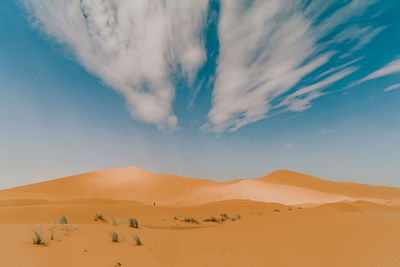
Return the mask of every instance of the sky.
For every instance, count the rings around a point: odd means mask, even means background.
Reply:
[[[270,0],[172,1],[84,0],[1,0],[0,5],[0,189],[91,171],[134,165],[149,171],[224,181],[236,178],[258,178],[278,169],[287,169],[337,181],[347,181],[400,187],[400,18],[400,2],[396,0]]]

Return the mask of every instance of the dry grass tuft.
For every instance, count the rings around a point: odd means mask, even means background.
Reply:
[[[195,219],[192,217],[186,217],[182,220],[185,222],[194,223],[196,224],[199,224],[199,222]]]
[[[58,221],[59,224],[68,224],[68,221],[65,215],[62,215]]]
[[[221,221],[213,216],[211,216],[203,220],[205,222],[219,222]]]
[[[129,218],[128,221],[130,227],[135,228],[139,228],[139,224],[137,220],[135,219],[137,218]]]
[[[46,244],[44,240],[44,236],[42,231],[40,230],[33,230],[32,240],[34,245],[44,245]]]
[[[230,221],[233,221],[243,218],[238,214],[234,217],[229,218],[232,220]]]
[[[94,217],[94,220],[97,221],[101,221],[105,222],[107,221],[103,214],[101,213],[96,213]]]
[[[110,235],[109,233],[112,242],[117,243],[118,243],[120,242],[120,238],[118,233],[114,231],[112,231],[111,233],[110,231]]]
[[[137,234],[133,235],[133,238],[136,243],[137,246],[141,246],[142,245],[142,241],[141,240]]]

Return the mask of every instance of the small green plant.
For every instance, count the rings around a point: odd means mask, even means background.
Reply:
[[[51,230],[50,231],[50,239],[53,240],[55,239],[55,233],[53,229]]]
[[[133,238],[136,243],[137,246],[141,246],[142,244],[141,240],[137,234],[136,234],[132,236],[134,237]]]
[[[135,219],[137,218],[131,218],[131,216],[128,220],[129,226],[133,228],[139,228],[139,224],[137,220]]]
[[[119,223],[117,219],[113,217],[111,218],[112,222],[113,225],[118,225]]]
[[[217,222],[221,221],[213,216],[212,216],[210,217],[209,217],[203,220],[205,222]]]
[[[192,217],[186,217],[182,220],[185,222],[194,223],[199,224],[199,222],[195,219]]]
[[[106,222],[106,219],[102,213],[96,213],[94,217],[94,220],[97,221],[101,221]]]
[[[117,243],[121,242],[120,241],[120,238],[118,234],[119,233],[117,233],[114,231],[113,230],[110,234],[110,235],[112,242]]]
[[[220,214],[221,217],[221,221],[224,221],[229,219],[229,216],[225,213]]]
[[[43,234],[41,230],[33,230],[33,234],[32,239],[34,245],[45,245],[44,238]]]
[[[68,224],[68,221],[66,217],[64,216],[66,215],[62,215],[58,221],[59,224]]]
[[[234,221],[242,218],[239,214],[234,217],[229,218],[232,220],[230,221]]]

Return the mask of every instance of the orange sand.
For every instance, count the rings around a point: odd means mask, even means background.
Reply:
[[[179,266],[388,266],[400,266],[400,255],[397,250],[400,237],[400,188],[379,187],[350,183],[332,182],[289,171],[279,171],[258,179],[244,179],[222,183],[146,172],[134,166],[79,175],[0,191],[0,236],[6,241],[0,243],[0,267],[7,267],[120,266]],[[45,235],[47,245],[33,245],[31,241],[32,229],[40,229]],[[230,218],[240,214],[241,219],[216,222],[203,222],[205,218],[212,216],[221,219],[220,213],[226,213]],[[126,239],[118,243],[112,243],[109,234],[113,230]],[[130,216],[139,220],[139,229],[129,228],[127,221]],[[64,226],[53,222],[64,214],[72,225]],[[94,221],[95,212],[101,212],[107,218],[107,222]],[[136,246],[132,238],[134,233],[140,236],[144,246]],[[183,222],[184,217],[194,217],[199,223]],[[54,228],[54,240],[50,240],[50,227]],[[115,226],[112,217],[119,222]]]

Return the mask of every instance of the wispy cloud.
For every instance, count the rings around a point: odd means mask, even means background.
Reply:
[[[133,117],[149,123],[153,123],[162,128],[166,126],[172,128],[177,127],[177,117],[173,114],[172,107],[175,90],[169,78],[171,72],[176,71],[178,63],[183,74],[191,83],[196,75],[198,69],[206,57],[201,34],[209,2],[205,0],[187,1],[172,0],[166,1],[149,1],[145,0],[125,1],[112,0],[108,1],[94,0],[43,0],[31,1],[25,0],[26,7],[32,16],[33,23],[42,31],[67,47],[70,52],[79,62],[126,98],[129,109]]]
[[[390,86],[389,86],[383,90],[386,92],[391,91],[396,89],[400,89],[400,84],[395,84]]]
[[[357,82],[357,84],[370,80],[393,74],[398,73],[400,72],[400,58],[395,60],[394,60],[386,65],[380,69],[370,74],[364,78]]]
[[[321,89],[322,89],[340,80],[349,75],[358,69],[357,67],[351,67],[345,69],[322,80],[309,86],[303,87],[293,93],[289,95],[279,104],[275,107],[287,106],[287,109],[293,111],[303,111],[310,107],[310,101],[322,95]]]
[[[310,107],[311,101],[323,95],[322,89],[329,86],[353,73],[357,68],[353,67],[340,70],[359,60],[353,60],[318,76],[324,80],[315,79],[306,83],[304,78],[332,60],[338,49],[336,45],[348,40],[350,49],[344,52],[351,53],[362,48],[374,38],[384,28],[362,27],[356,24],[350,30],[339,26],[350,23],[349,20],[363,14],[368,6],[376,1],[352,1],[346,3],[329,16],[322,20],[322,15],[330,8],[334,1],[312,1],[308,6],[299,1],[268,1],[256,0],[251,2],[223,0],[221,4],[221,16],[219,26],[220,54],[213,97],[213,105],[208,115],[209,121],[204,127],[216,132],[233,131],[245,125],[264,118],[274,109],[285,107],[285,110],[302,111]],[[278,105],[274,104],[276,100],[289,93]],[[334,33],[335,38],[331,41],[333,37],[327,38]],[[300,82],[307,84],[299,87]]]
[[[342,60],[368,44],[385,27],[379,26],[363,25],[357,20],[375,0],[331,1],[258,0],[250,1],[221,0],[218,25],[219,51],[217,70],[212,98],[212,107],[208,114],[208,122],[202,127],[219,133],[227,130],[234,131],[243,126],[270,116],[272,110],[293,111],[302,111],[310,107],[313,101],[325,94],[323,90],[356,71],[358,67],[350,67],[359,59]],[[177,75],[184,78],[192,86],[199,86],[192,93],[196,96],[202,88],[199,83],[194,83],[199,69],[205,62],[207,55],[204,45],[204,35],[209,5],[207,0],[186,1],[176,0],[161,1],[151,0],[39,0],[33,1],[23,0],[32,18],[33,24],[44,33],[65,46],[68,50],[83,66],[125,97],[132,116],[143,121],[155,124],[160,128],[178,128],[178,119],[172,110],[175,96],[175,84],[169,77]],[[345,43],[346,51],[339,50]],[[312,73],[316,78],[307,79]],[[321,69],[329,63],[329,69]]]

